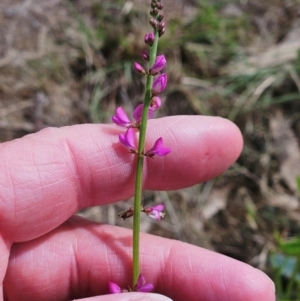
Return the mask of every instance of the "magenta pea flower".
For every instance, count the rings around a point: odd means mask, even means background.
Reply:
[[[161,107],[161,100],[158,96],[154,96],[154,98],[153,96],[150,102],[150,109],[155,111],[156,110],[160,107]]]
[[[152,87],[152,95],[155,96],[156,96],[164,91],[166,87],[167,83],[167,76],[165,73],[160,75],[154,80]]]
[[[125,112],[122,108],[123,107],[118,107],[114,116],[112,116],[112,121],[116,124],[120,126],[127,127],[133,126],[132,125],[132,123]]]
[[[119,293],[128,292],[128,290],[121,289],[116,283],[109,281],[108,284],[109,293],[112,294],[117,294]]]
[[[165,156],[172,151],[171,150],[170,148],[164,148],[163,145],[163,139],[161,137],[157,139],[153,147],[145,153],[145,155],[151,157],[151,158],[156,155],[159,156]]]
[[[134,291],[139,292],[149,292],[153,290],[154,289],[154,285],[150,283],[146,283],[146,279],[145,278],[141,273],[138,278],[137,283],[134,287]],[[116,284],[116,283],[109,281],[108,286],[109,292],[110,294],[114,294],[125,293],[129,291],[128,289],[123,289]]]
[[[135,128],[139,127],[141,121],[143,108],[143,104],[139,104],[135,109],[133,113],[133,118],[136,120],[133,122],[131,121],[125,112],[122,108],[123,107],[118,107],[115,114],[112,118],[112,121],[119,126],[130,128]],[[150,104],[150,108],[148,114],[148,119],[152,118],[154,114],[154,111],[159,107],[161,103],[161,99],[155,99],[157,100],[153,100],[153,105]]]
[[[139,292],[149,292],[153,290],[154,286],[154,285],[150,283],[146,283],[146,279],[145,278],[141,273],[138,278],[137,283],[134,288],[134,291]]]
[[[165,215],[164,211],[163,213],[164,208],[164,204],[160,203],[160,204],[155,205],[151,207],[147,207],[143,209],[143,213],[144,212],[150,217],[158,221],[160,221]]]
[[[166,60],[164,55],[161,55],[157,56],[155,61],[152,67],[150,68],[149,73],[151,75],[156,75],[164,69],[166,65]]]
[[[119,140],[125,147],[130,149],[131,151],[135,152],[136,148],[137,148],[136,146],[135,133],[133,128],[129,128],[125,133],[126,134],[120,134],[119,136]]]
[[[141,105],[138,105],[135,109],[133,113],[133,118],[135,119],[137,123],[140,123],[142,117],[143,109],[143,104],[139,104]],[[148,112],[148,119],[152,118],[154,114],[154,110],[150,108]]]
[[[139,63],[135,62],[134,64],[134,68],[138,73],[143,74],[144,74],[145,76],[146,72],[143,66],[142,67]]]

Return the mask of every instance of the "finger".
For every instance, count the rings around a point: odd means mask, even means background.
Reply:
[[[131,253],[132,231],[107,225],[92,224],[77,217],[72,219],[44,237],[28,242],[14,245],[12,251],[6,277],[4,283],[4,289],[8,300],[41,300],[46,301],[71,299],[99,295],[107,293],[108,281],[116,282],[122,289],[131,286]],[[195,301],[221,300],[226,301],[255,301],[259,300],[274,301],[275,297],[273,284],[267,276],[260,271],[228,257],[197,247],[176,241],[144,234],[141,237],[141,270],[147,281],[155,286],[155,292],[167,296],[176,301],[188,300]]]
[[[129,153],[118,141],[118,135],[125,131],[113,125],[79,125],[60,129],[48,128],[38,133],[0,145],[0,229],[3,236],[10,241],[25,241],[39,236],[55,228],[81,208],[118,201],[133,196],[134,168],[135,156]],[[190,116],[176,116],[150,121],[147,137],[147,148],[151,147],[156,139],[163,136],[165,145],[172,148],[172,152],[164,158],[146,159],[145,170],[145,189],[176,189],[192,185],[199,182],[207,180],[223,172],[237,159],[242,147],[242,139],[239,131],[233,123],[221,118]]]
[[[171,299],[165,296],[156,294],[134,293],[130,292],[132,293],[126,293],[110,295],[100,296],[96,297],[86,298],[78,300],[79,301],[172,301]]]

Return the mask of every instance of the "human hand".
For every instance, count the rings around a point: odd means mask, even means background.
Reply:
[[[79,125],[60,129],[48,128],[35,134],[0,145],[0,277],[4,294],[0,300],[44,301],[91,297],[83,300],[97,301],[104,300],[170,300],[157,294],[134,293],[106,295],[109,280],[123,287],[131,283],[131,248],[132,232],[115,226],[96,224],[72,215],[83,208],[117,202],[133,195],[134,180],[133,155],[128,153],[118,141],[119,129],[113,125]],[[146,234],[141,234],[141,269],[149,282],[153,284],[157,293],[168,296],[174,300],[203,301],[275,301],[274,285],[266,275],[250,266],[227,257],[192,245]],[[173,190],[193,185],[216,176],[224,171],[237,159],[242,147],[242,138],[237,128],[229,121],[216,117],[176,116],[149,121],[147,138],[150,147],[157,137],[163,136],[165,145],[172,148],[172,153],[165,157],[146,161],[145,189],[156,190]]]

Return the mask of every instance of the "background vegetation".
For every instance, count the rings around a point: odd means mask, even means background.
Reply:
[[[169,84],[163,100],[163,109],[160,116],[181,114],[196,115],[217,115],[232,119],[240,128],[246,141],[242,155],[233,167],[223,175],[206,183],[179,191],[157,192],[145,192],[145,196],[156,202],[165,201],[168,214],[164,221],[156,225],[147,219],[143,220],[143,230],[156,234],[188,242],[214,250],[248,263],[265,271],[276,281],[278,300],[300,300],[300,220],[299,201],[300,151],[299,147],[300,121],[300,2],[296,0],[164,0],[167,26],[167,32],[160,45],[160,52],[167,53]],[[130,110],[142,100],[143,82],[132,70],[132,64],[140,55],[144,48],[143,35],[150,29],[144,0],[71,0],[1,0],[0,7],[0,142],[8,141],[50,126],[60,126],[90,122],[109,122],[117,106],[121,105]],[[116,219],[117,213],[128,206],[131,200],[116,205],[89,209],[79,213],[91,219],[129,227],[131,222]]]

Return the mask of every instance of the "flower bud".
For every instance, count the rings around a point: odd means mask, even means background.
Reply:
[[[148,53],[144,52],[142,53],[142,57],[145,61],[149,61],[150,58]]]
[[[139,73],[145,75],[146,73],[145,69],[138,63],[136,61],[134,64],[134,69]]]
[[[147,45],[151,47],[153,45],[155,38],[154,33],[152,32],[148,34],[147,34],[144,36],[144,40]]]
[[[151,18],[149,22],[153,29],[156,30],[158,29],[159,23],[156,19],[152,18]]]
[[[164,14],[161,12],[159,12],[157,16],[158,17],[156,17],[159,22],[163,21],[164,17]]]
[[[153,83],[152,88],[152,95],[155,96],[156,96],[164,91],[166,87],[167,83],[167,75],[164,73],[156,78]]]
[[[164,55],[161,55],[157,56],[155,61],[153,65],[149,71],[149,74],[152,75],[156,75],[165,68],[166,62],[165,56]]]
[[[161,3],[157,3],[156,6],[159,10],[162,10],[164,7],[165,6]]]
[[[166,29],[167,28],[163,27],[158,30],[159,36],[160,37],[165,33]]]

